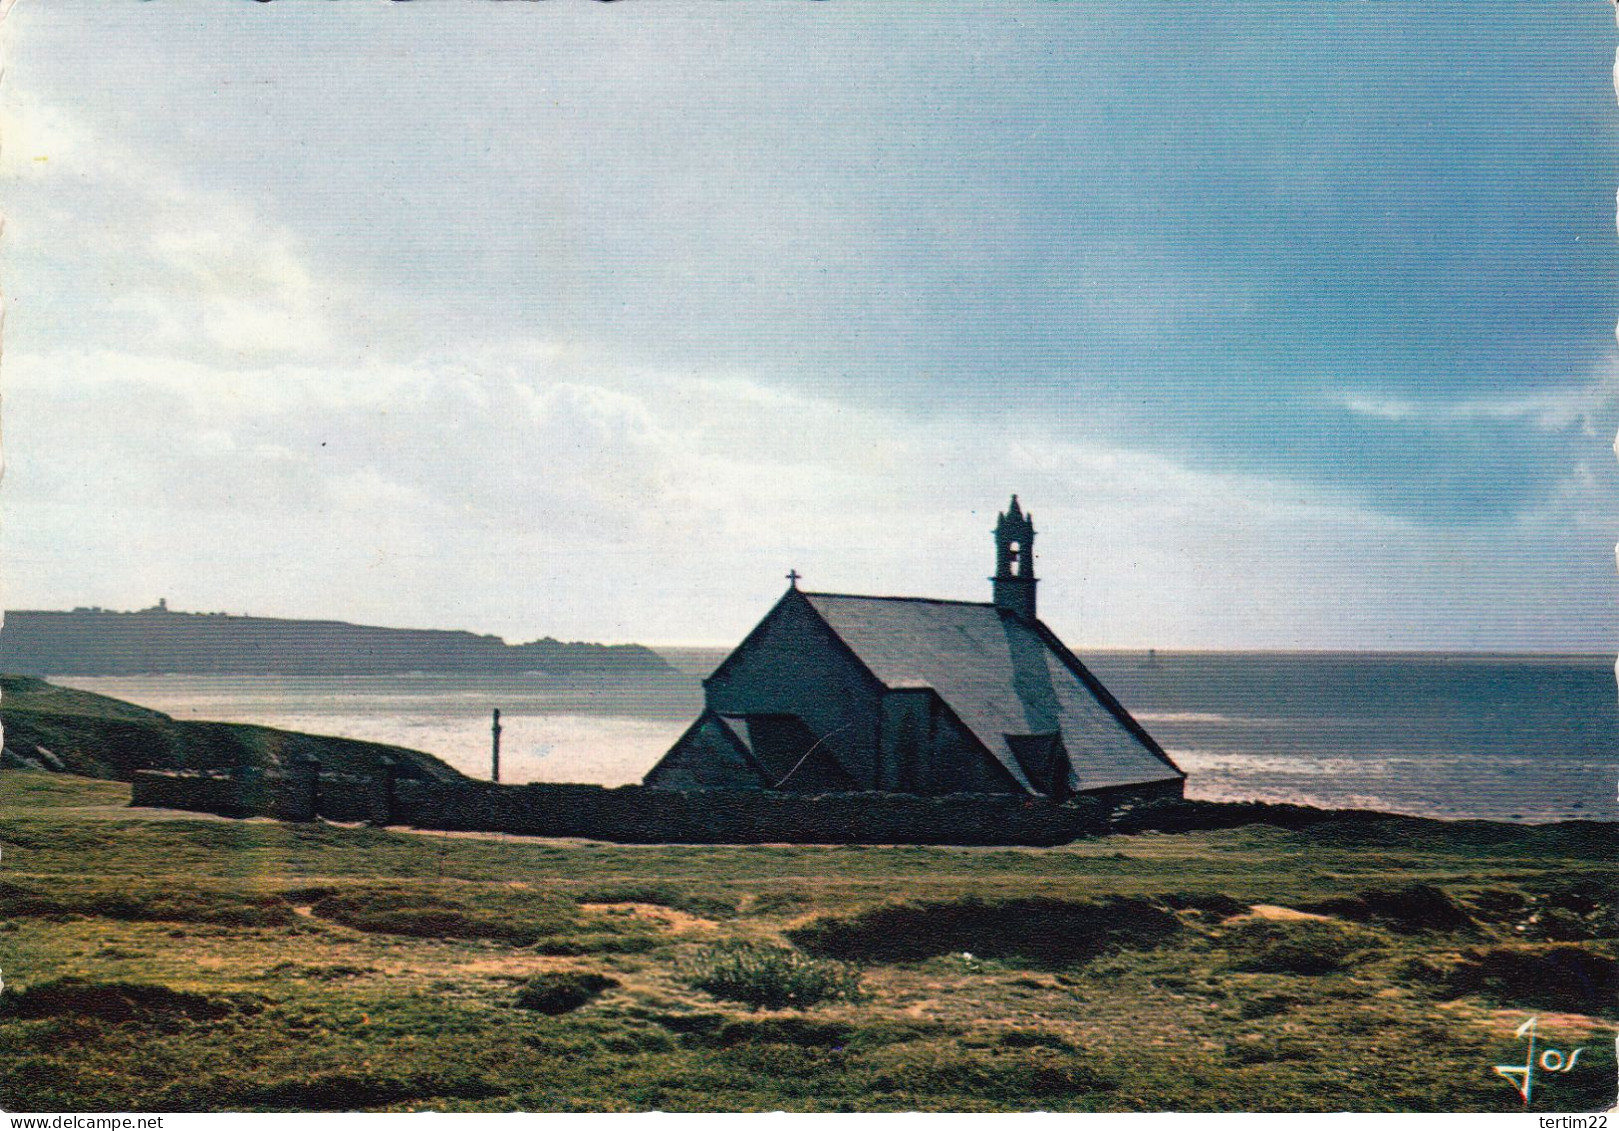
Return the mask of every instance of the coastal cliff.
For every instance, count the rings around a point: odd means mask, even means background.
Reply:
[[[7,611],[0,633],[0,670],[31,675],[247,674],[350,675],[420,672],[534,672],[561,674],[613,671],[666,672],[673,670],[656,652],[642,646],[560,642],[550,638],[512,646],[496,636],[459,631],[402,629],[319,621],[179,612],[160,604],[134,613],[86,607],[68,611]]]
[[[0,675],[0,719],[5,737],[0,766],[67,773],[85,777],[129,781],[138,770],[258,770],[284,772],[316,759],[323,770],[342,774],[375,775],[382,771],[384,757],[390,760],[392,776],[402,779],[442,783],[465,780],[463,775],[428,754],[414,750],[342,738],[311,735],[255,725],[182,720],[120,700],[55,685],[25,676]]]

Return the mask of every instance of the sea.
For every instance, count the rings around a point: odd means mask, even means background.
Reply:
[[[1574,819],[1619,820],[1619,708],[1613,657],[1588,655],[1147,652],[1094,650],[1080,657],[1188,774],[1187,796],[1212,800],[1255,800],[1370,809],[1432,817],[1538,822]],[[491,710],[501,710],[501,781],[587,782],[611,786],[637,782],[698,714],[702,701],[701,679],[725,656],[726,648],[660,648],[673,672],[563,676],[524,674],[323,677],[164,675],[121,677],[56,677],[54,682],[139,703],[179,718],[245,722],[426,750],[473,777],[490,775]]]

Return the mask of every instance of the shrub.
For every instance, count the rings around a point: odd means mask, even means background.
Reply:
[[[858,968],[844,963],[811,958],[788,947],[754,942],[735,942],[712,947],[700,953],[689,965],[684,976],[687,983],[723,999],[742,1002],[758,1008],[806,1007],[828,1000],[858,1000],[861,975]]]
[[[593,972],[565,971],[541,974],[530,979],[518,993],[516,1003],[519,1007],[553,1015],[559,1015],[578,1009],[593,1000],[604,991],[620,984],[614,979]]]

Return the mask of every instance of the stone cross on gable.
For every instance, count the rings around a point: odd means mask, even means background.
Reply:
[[[795,590],[798,588],[798,582],[802,576],[794,567],[786,576],[790,583],[790,587]]]

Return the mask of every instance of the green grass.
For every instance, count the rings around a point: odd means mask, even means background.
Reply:
[[[119,808],[128,787],[101,781],[2,771],[0,1094],[8,1110],[1063,1110],[1308,1110],[1523,1111],[1521,1099],[1491,1068],[1523,1059],[1514,1028],[1537,1013],[1542,1045],[1584,1049],[1575,1072],[1537,1077],[1532,1113],[1597,1110],[1614,1100],[1613,851],[1599,830],[1360,822],[1294,831],[1265,827],[1107,838],[1058,848],[626,846],[160,816]],[[859,997],[755,1009],[687,981],[718,953],[785,954],[861,963]],[[1255,916],[1251,904],[1317,908],[1321,918]]]
[[[1224,933],[1224,948],[1233,958],[1231,969],[1248,972],[1305,975],[1323,975],[1342,971],[1386,953],[1386,938],[1378,933],[1330,920],[1271,921],[1250,920]]]
[[[311,889],[310,914],[360,931],[438,939],[490,939],[525,948],[577,926],[581,920],[574,906],[561,898],[528,891],[468,891],[461,897],[418,886],[379,887],[351,885],[334,890]]]
[[[1057,969],[1121,948],[1150,949],[1175,938],[1183,924],[1166,905],[1147,899],[1111,897],[1100,901],[1059,899],[1048,897],[988,901],[975,897],[947,902],[888,904],[849,917],[825,916],[789,932],[788,937],[811,952],[849,960],[895,962],[953,953],[1014,960]]]

